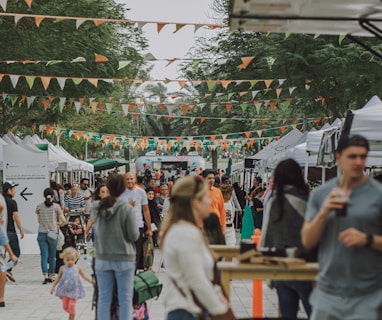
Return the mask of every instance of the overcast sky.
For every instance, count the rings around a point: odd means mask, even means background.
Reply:
[[[211,24],[215,23],[211,17],[211,4],[214,0],[116,0],[120,3],[124,3],[126,8],[130,8],[126,15],[128,19],[142,21],[169,22],[180,23],[207,23]],[[164,27],[158,35],[156,24],[148,24],[143,27],[144,34],[148,39],[149,48],[148,52],[152,53],[157,59],[185,58],[188,51],[194,44],[195,36],[200,36],[212,32],[204,28],[200,28],[195,34],[193,26],[185,26],[174,35],[175,25],[168,25]],[[166,61],[154,62],[154,68],[151,74],[153,79],[174,79],[178,78],[176,70],[176,62],[165,68]]]

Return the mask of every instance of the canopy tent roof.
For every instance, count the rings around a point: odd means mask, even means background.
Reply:
[[[378,28],[382,27],[382,5],[380,0],[317,0],[313,1],[309,0],[231,0],[231,5],[229,14],[230,26],[231,30],[254,31],[292,33],[341,35],[350,34],[353,36],[373,36],[367,28],[371,24]]]
[[[247,157],[247,159],[260,160],[266,160],[270,158],[271,157],[283,152],[290,147],[295,145],[298,140],[300,139],[303,134],[297,129],[293,129],[288,133],[284,136],[278,140],[270,144],[265,148],[254,155],[250,157]]]
[[[2,168],[3,151],[1,145],[4,144],[21,144],[25,145],[34,144],[48,144],[48,154],[49,170],[50,172],[59,171],[67,171],[80,170],[84,171],[93,172],[94,168],[93,165],[81,160],[77,159],[69,154],[66,150],[61,147],[56,147],[46,139],[42,139],[36,135],[32,136],[27,136],[22,140],[9,131],[8,133],[3,136],[3,139],[0,138],[0,171]]]
[[[127,160],[120,160],[104,158],[99,158],[101,159],[94,159],[88,160],[86,161],[94,166],[94,171],[99,171],[112,169],[125,165],[126,165],[130,162]]]

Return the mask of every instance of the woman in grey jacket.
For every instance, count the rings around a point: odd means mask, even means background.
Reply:
[[[92,209],[92,216],[97,232],[95,247],[95,269],[98,287],[98,298],[97,319],[109,320],[114,282],[115,279],[117,283],[120,319],[124,319],[131,320],[133,315],[132,303],[133,293],[133,282],[135,270],[135,241],[139,235],[135,217],[131,206],[126,202],[119,200],[119,196],[124,192],[125,188],[124,180],[122,175],[113,175],[108,178],[107,185],[110,195],[100,201],[94,201]]]

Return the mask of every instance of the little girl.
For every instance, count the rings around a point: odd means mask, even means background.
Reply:
[[[74,247],[69,247],[64,250],[60,256],[63,260],[65,265],[60,267],[58,275],[53,284],[51,290],[51,294],[53,294],[57,285],[56,295],[62,299],[63,309],[69,313],[69,320],[75,320],[76,306],[77,299],[84,298],[85,294],[85,290],[80,276],[90,283],[94,284],[93,283],[92,279],[84,273],[81,267],[75,264],[79,257],[79,253]]]

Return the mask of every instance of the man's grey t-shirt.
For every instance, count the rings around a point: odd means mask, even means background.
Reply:
[[[348,248],[343,245],[338,238],[340,232],[352,227],[362,232],[378,235],[382,235],[382,185],[378,182],[372,179],[368,178],[365,183],[352,189],[350,200],[348,204],[346,217],[336,217],[334,210],[327,216],[324,228],[319,245],[318,258],[319,264],[318,283],[318,287],[325,292],[338,295],[347,296],[356,296],[371,292],[382,287],[382,253],[374,249],[362,247],[352,247]],[[325,199],[332,189],[338,187],[338,179],[332,179],[326,184],[313,191],[309,199],[305,219],[309,221],[313,220],[323,204]]]

